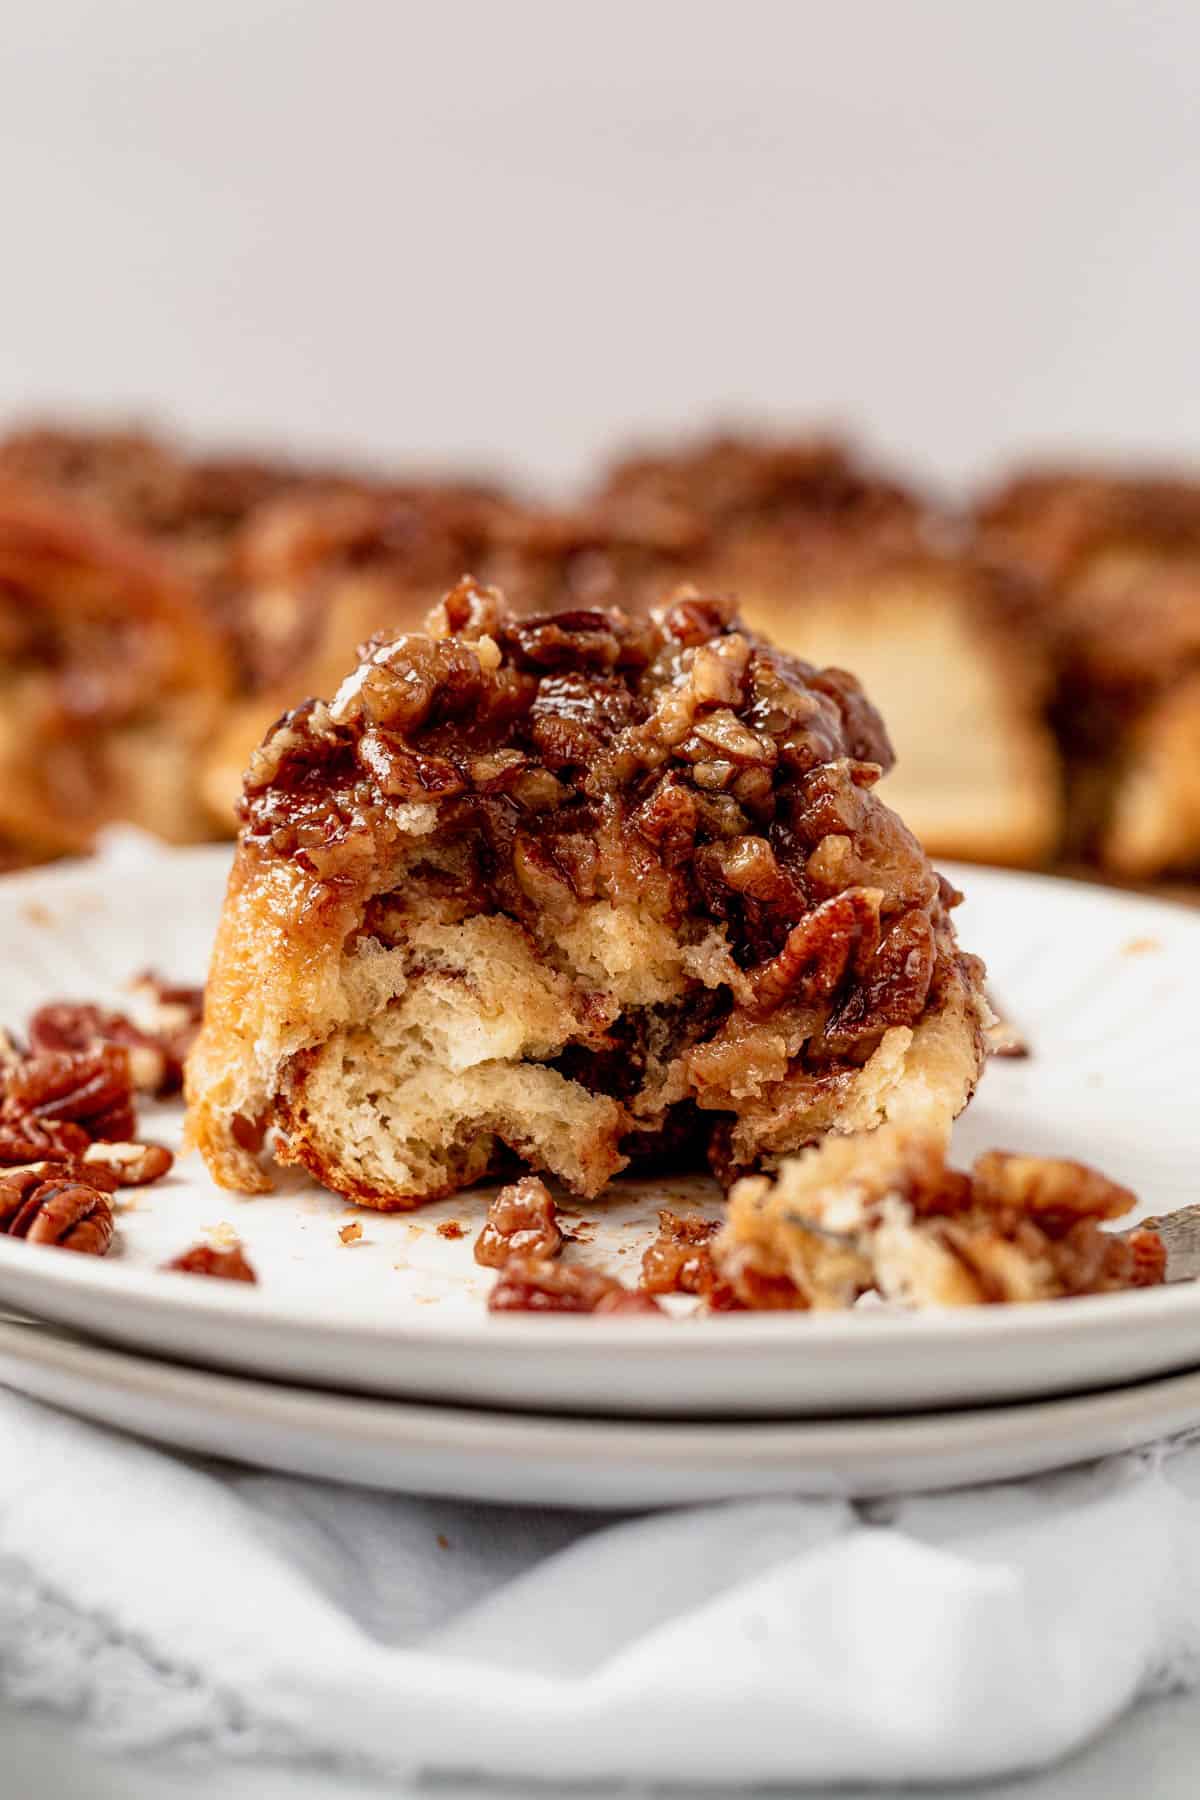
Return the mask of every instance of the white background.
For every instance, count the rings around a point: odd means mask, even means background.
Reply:
[[[0,416],[47,406],[161,416],[208,435],[503,463],[564,482],[613,437],[751,414],[847,423],[944,478],[967,477],[1036,445],[1200,451],[1197,408],[1200,6],[1094,0],[620,0],[393,0],[0,0]]]

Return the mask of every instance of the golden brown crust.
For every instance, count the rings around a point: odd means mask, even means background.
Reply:
[[[631,1159],[688,1136],[726,1173],[831,1130],[861,1128],[913,1108],[944,1125],[970,1094],[982,1060],[980,967],[958,953],[946,910],[953,901],[910,834],[871,790],[891,754],[879,719],[850,676],[805,665],[742,633],[726,604],[685,598],[653,621],[593,610],[517,618],[494,593],[463,582],[438,610],[434,635],[377,641],[330,705],[307,704],[280,723],[247,774],[242,834],[212,969],[205,1028],[188,1069],[192,1132],[220,1181],[257,1189],[267,1179],[245,1131],[268,1114],[278,1130],[276,1153],[368,1205],[413,1205],[488,1173],[501,1144],[588,1194]]]

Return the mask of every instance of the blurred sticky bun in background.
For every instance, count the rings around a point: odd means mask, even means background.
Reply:
[[[522,611],[656,603],[683,588],[737,597],[748,623],[809,662],[852,669],[887,719],[898,758],[884,793],[935,855],[1031,867],[1072,866],[1142,883],[1200,872],[1200,477],[1040,469],[998,485],[975,504],[933,496],[834,440],[743,435],[690,439],[603,461],[576,497],[555,503],[461,473],[315,466],[296,459],[201,454],[146,432],[32,426],[0,441],[0,866],[89,851],[104,826],[127,821],[177,843],[231,834],[244,765],[276,717],[307,695],[331,692],[373,633],[419,629],[426,613],[464,573],[499,586]]]
[[[977,510],[979,535],[995,556],[1029,573],[1039,586],[1056,677],[1049,714],[1062,756],[1068,800],[1062,854],[1127,879],[1149,881],[1168,873],[1200,872],[1200,481],[1136,470],[1040,469],[1018,476],[985,497]]]
[[[1054,851],[1058,830],[1058,779],[1054,749],[1044,716],[1050,673],[1039,630],[1037,594],[1029,582],[983,561],[967,532],[919,493],[856,459],[838,442],[778,442],[728,437],[626,460],[612,470],[601,492],[609,497],[688,509],[696,518],[698,547],[688,572],[702,589],[737,595],[744,618],[783,647],[816,664],[841,665],[855,672],[887,722],[898,760],[885,794],[933,854],[990,862],[1038,865]]]

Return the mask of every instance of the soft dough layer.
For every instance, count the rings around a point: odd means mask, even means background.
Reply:
[[[943,1131],[973,1090],[983,1056],[981,965],[957,951],[948,910],[955,896],[872,788],[892,757],[881,724],[851,676],[812,668],[743,633],[727,605],[686,595],[648,621],[597,610],[515,619],[496,592],[462,582],[431,619],[431,633],[375,642],[330,704],[306,702],[270,735],[248,772],[240,843],[210,978],[206,1024],[189,1069],[192,1132],[219,1182],[252,1191],[270,1184],[257,1147],[273,1125],[277,1158],[304,1164],[325,1184],[368,1205],[410,1207],[520,1160],[592,1196],[620,1169],[651,1156],[705,1155],[722,1178],[758,1166],[824,1135],[902,1119]]]

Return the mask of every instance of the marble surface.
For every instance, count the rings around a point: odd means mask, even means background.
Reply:
[[[411,1788],[313,1769],[202,1763],[98,1759],[76,1736],[54,1721],[0,1708],[0,1800],[31,1800],[32,1795],[57,1800],[221,1800],[381,1800],[487,1800],[568,1800],[566,1791],[549,1787],[533,1791],[438,1782]],[[1200,1695],[1185,1694],[1145,1703],[1069,1763],[1026,1779],[967,1789],[872,1791],[868,1800],[952,1800],[969,1792],[988,1800],[1125,1800],[1137,1793],[1154,1800],[1195,1800],[1200,1752]],[[598,1791],[575,1788],[570,1800],[598,1800]],[[716,1789],[697,1791],[696,1800],[723,1800]],[[855,1800],[856,1791],[841,1789],[835,1800]],[[674,1800],[687,1800],[682,1790],[675,1790]]]

